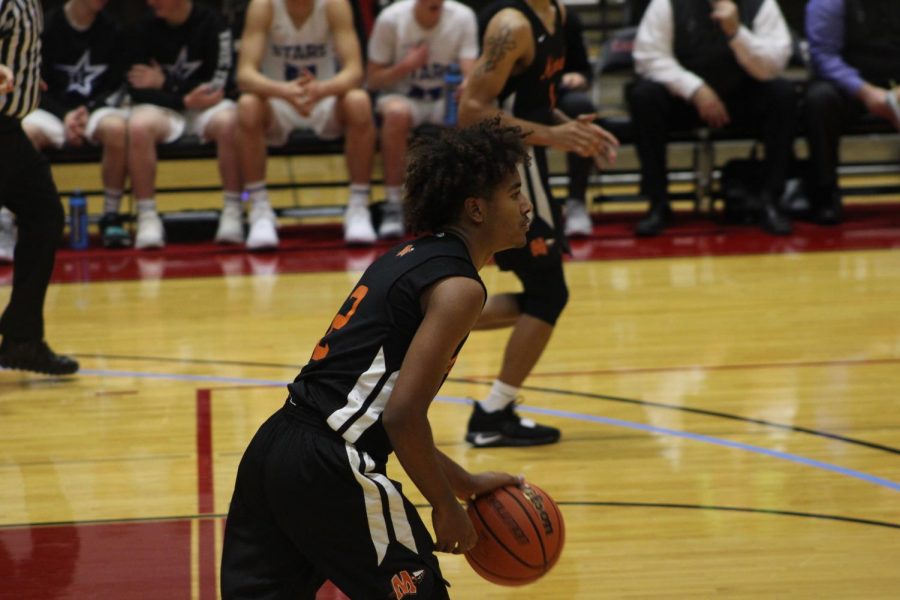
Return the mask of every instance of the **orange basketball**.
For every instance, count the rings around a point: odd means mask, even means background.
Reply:
[[[477,544],[465,555],[468,562],[477,573],[489,581],[502,585],[516,586],[533,582],[549,571],[557,562],[563,549],[565,534],[563,517],[555,501],[539,487],[525,482],[522,486],[507,486],[480,497],[469,503],[467,510],[479,538]]]

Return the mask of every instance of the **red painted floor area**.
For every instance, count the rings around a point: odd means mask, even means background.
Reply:
[[[150,589],[154,598],[191,598],[190,521],[106,524],[41,526],[32,528],[0,529],[0,597],[21,600],[112,598],[123,600],[146,598]]]
[[[308,226],[288,226],[281,229],[282,242],[278,251],[250,253],[241,247],[218,246],[210,242],[171,243],[162,251],[108,250],[98,247],[96,240],[90,249],[77,251],[66,248],[59,250],[54,277],[55,283],[193,277],[210,277],[352,270],[361,270],[393,244],[386,242],[367,248],[348,248],[342,242],[340,224]],[[631,233],[639,214],[602,214],[595,222],[593,235],[589,238],[572,240],[572,260],[587,260],[657,258],[681,256],[759,254],[819,251],[900,248],[900,204],[874,204],[848,206],[844,225],[826,228],[797,220],[794,235],[774,238],[755,227],[718,224],[691,214],[679,214],[674,225],[656,238],[637,238]],[[0,265],[0,285],[11,283],[12,267]]]

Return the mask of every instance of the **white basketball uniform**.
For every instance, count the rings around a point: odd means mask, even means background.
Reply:
[[[294,25],[285,5],[286,0],[272,0],[273,13],[264,55],[260,68],[261,73],[273,80],[286,81],[297,79],[304,71],[308,71],[318,80],[330,80],[337,72],[337,58],[326,12],[326,0],[316,0],[312,13],[299,28]],[[284,145],[293,129],[311,129],[321,139],[334,139],[341,136],[342,130],[335,113],[336,96],[320,99],[309,116],[301,116],[289,102],[279,98],[268,98],[274,117],[267,134],[269,144],[273,146]]]
[[[51,112],[38,108],[23,119],[23,127],[32,127],[38,129],[50,142],[52,147],[59,149],[66,144],[65,126],[64,121]],[[100,107],[90,113],[88,119],[85,130],[85,138],[91,145],[99,145],[99,141],[96,137],[97,130],[101,121],[108,116],[115,116],[127,121],[130,114],[129,109],[122,107]]]
[[[432,29],[424,29],[413,15],[415,0],[400,0],[383,9],[375,23],[368,47],[369,60],[380,65],[390,65],[398,63],[416,46],[423,43],[428,47],[428,59],[426,64],[384,91],[376,103],[376,111],[380,109],[389,98],[404,97],[410,102],[415,127],[424,123],[439,124],[443,122],[445,100],[444,95],[444,74],[450,64],[459,64],[460,60],[476,59],[478,55],[477,22],[474,12],[468,7],[455,0],[444,0],[440,20]]]

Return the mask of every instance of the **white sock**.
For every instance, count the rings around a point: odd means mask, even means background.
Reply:
[[[520,388],[515,386],[509,385],[502,382],[498,379],[495,379],[490,392],[486,399],[480,401],[480,405],[484,411],[490,413],[500,411],[513,402],[518,394]]]
[[[348,207],[367,207],[369,203],[371,192],[370,184],[350,184],[350,194],[348,202]]]
[[[137,199],[136,203],[137,211],[139,215],[144,213],[151,212],[156,212],[157,208],[155,198],[151,197],[152,198]]]
[[[246,189],[249,199],[253,204],[254,207],[260,206],[269,208],[270,204],[265,181],[259,181],[246,184]]]
[[[224,205],[234,205],[240,207],[241,203],[241,196],[240,192],[229,191],[225,191],[223,195],[224,197]]]
[[[402,186],[385,186],[385,190],[386,198],[389,203],[394,203],[398,204],[402,203]]]
[[[104,191],[104,214],[116,214],[119,212],[123,191],[114,189],[106,188]]]

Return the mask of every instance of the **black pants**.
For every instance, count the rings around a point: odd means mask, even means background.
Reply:
[[[731,125],[750,128],[762,139],[765,152],[763,187],[771,198],[779,198],[783,190],[792,153],[793,140],[795,133],[796,97],[792,84],[783,78],[763,82],[753,81],[744,85],[738,92],[722,98],[731,119]],[[626,88],[626,98],[630,109],[638,155],[641,163],[642,191],[654,205],[668,202],[666,149],[670,131],[674,129],[688,129],[701,126],[702,122],[694,105],[679,97],[674,96],[661,84],[640,78]]]
[[[305,411],[285,405],[261,426],[241,459],[226,525],[221,570],[221,591],[223,600],[311,600],[327,578],[352,599],[383,600],[402,597],[404,590],[417,593],[409,598],[449,599],[429,533],[413,505],[403,496],[400,484],[386,478],[383,463],[378,464],[329,430],[320,416],[321,424],[314,425]]]
[[[566,156],[569,181],[568,192],[568,197],[574,199],[585,200],[588,179],[593,162],[593,158],[585,158],[573,152],[568,152]],[[587,91],[579,90],[569,90],[561,88],[557,106],[564,114],[573,119],[580,115],[595,113],[596,109],[591,100],[590,95]]]
[[[828,195],[837,189],[837,172],[840,137],[843,130],[859,122],[868,111],[860,100],[844,92],[831,82],[823,81],[813,81],[807,89],[805,99],[805,109],[807,136],[812,164],[812,172],[815,194],[822,197],[813,200],[827,200]]]
[[[15,248],[13,281],[11,297],[0,321],[0,332],[4,337],[21,341],[44,338],[43,306],[54,264],[56,250],[64,225],[64,213],[47,159],[34,149],[21,127],[19,120],[0,116],[0,204],[15,214],[18,226],[18,241]]]

